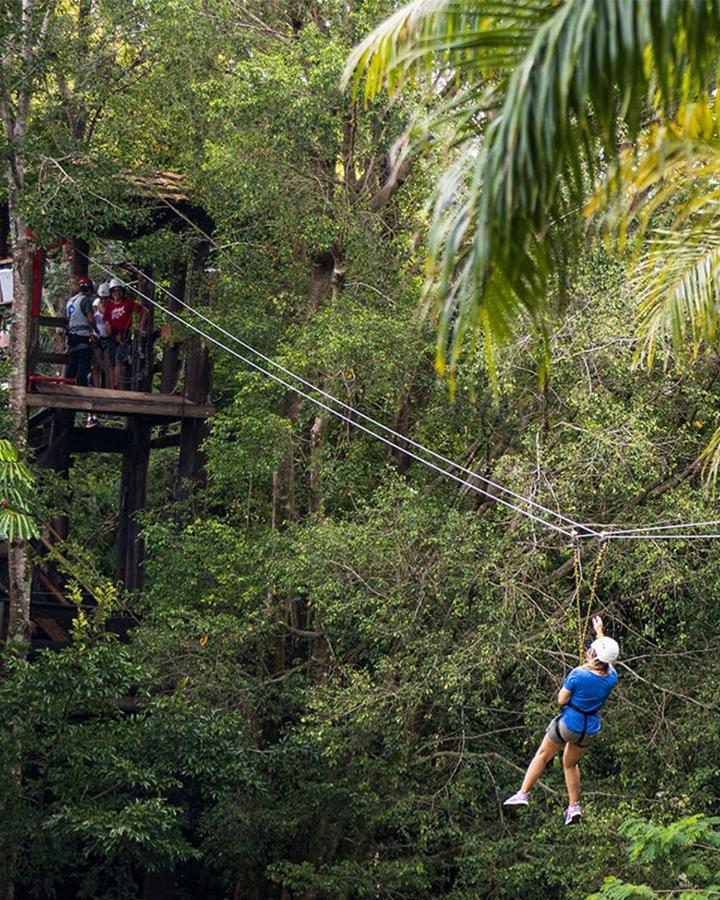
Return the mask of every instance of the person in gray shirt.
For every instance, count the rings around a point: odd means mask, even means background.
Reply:
[[[93,280],[87,277],[81,277],[78,283],[78,292],[67,300],[65,311],[67,322],[67,329],[69,360],[66,369],[66,377],[70,379],[74,378],[79,386],[87,387],[93,353],[92,341],[95,334],[95,328],[92,303],[92,295],[94,291]]]

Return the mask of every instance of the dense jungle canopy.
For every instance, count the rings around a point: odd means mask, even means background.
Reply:
[[[45,248],[68,237],[85,243],[96,283],[121,260],[141,261],[170,290],[179,264],[209,240],[209,251],[186,295],[208,318],[323,391],[477,474],[468,487],[358,429],[354,412],[342,420],[195,335],[212,360],[214,410],[203,445],[206,476],[189,482],[176,478],[178,448],[158,443],[150,458],[147,505],[139,518],[146,551],[143,590],[127,591],[113,577],[121,462],[109,453],[77,453],[67,477],[39,465],[28,447],[12,358],[0,359],[0,435],[14,443],[0,444],[0,532],[17,526],[16,553],[50,521],[68,519],[61,564],[77,602],[88,583],[99,603],[90,611],[79,607],[70,646],[36,652],[9,634],[0,668],[0,882],[3,898],[178,898],[635,898],[720,896],[720,703],[720,553],[715,539],[637,538],[577,541],[526,516],[527,500],[504,506],[485,478],[596,530],[715,521],[720,415],[718,328],[720,105],[716,88],[720,8],[714,0],[491,0],[419,0],[404,7],[392,0],[8,0],[0,8],[1,256],[25,257],[28,227]],[[582,762],[583,825],[565,829],[562,766],[549,767],[523,815],[502,809],[556,710],[555,693],[577,656],[591,606],[621,645],[618,686],[608,704],[601,737]],[[49,251],[44,300],[57,315],[70,291],[63,248]],[[203,219],[148,227],[163,205],[183,200]],[[155,312],[166,350],[186,333],[182,322]],[[123,641],[104,625],[117,613],[133,618]]]

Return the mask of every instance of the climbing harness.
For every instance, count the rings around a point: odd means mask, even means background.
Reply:
[[[567,702],[566,706],[583,715],[583,727],[579,739],[575,742],[577,746],[581,747],[586,746],[582,742],[585,737],[587,730],[588,718],[592,715],[597,714],[603,707],[604,703],[592,710],[586,711],[575,705],[571,702]],[[566,743],[560,730],[561,714],[555,717],[554,728],[554,732],[558,743]]]
[[[569,701],[564,705],[583,716],[583,725],[578,739],[575,743],[580,747],[585,746],[582,742],[587,733],[588,721],[590,717],[598,714],[604,705],[605,701],[603,699],[603,703],[589,710],[585,710]],[[554,730],[559,743],[563,743],[564,739],[561,734],[560,729],[560,715],[556,718]]]

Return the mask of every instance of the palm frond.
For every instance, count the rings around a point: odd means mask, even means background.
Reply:
[[[482,70],[485,75],[496,69],[512,69],[529,45],[537,25],[548,16],[552,6],[551,0],[482,0],[473,4],[463,0],[414,0],[389,17],[355,48],[347,63],[343,77],[343,84],[353,83],[353,91],[357,92],[360,80],[364,77],[364,94],[367,99],[374,99],[384,87],[393,93],[438,69],[461,69],[466,77],[473,71]]]
[[[7,508],[5,509],[0,509],[0,540],[11,541],[18,539],[28,539],[40,536],[37,527],[31,518],[26,514],[17,510]]]
[[[720,294],[720,203],[715,216],[690,225],[684,230],[659,230],[654,233],[647,252],[637,267],[631,282],[631,293],[642,297],[636,321],[636,328],[640,343],[635,359],[652,364],[659,352],[667,362],[672,354],[688,353],[694,359],[702,343],[716,340],[718,333],[718,298]]]
[[[39,535],[37,525],[27,511],[33,479],[31,472],[19,459],[15,448],[8,440],[0,439],[0,540],[28,539]]]
[[[713,434],[708,444],[701,455],[703,462],[702,474],[705,481],[706,486],[712,494],[716,494],[718,476],[720,475],[720,427]]]
[[[720,107],[717,100],[706,95],[689,104],[681,106],[672,120],[663,120],[643,131],[636,144],[623,150],[616,162],[609,167],[597,186],[585,209],[585,215],[598,221],[613,238],[617,238],[620,246],[625,246],[629,234],[636,250],[640,247],[651,222],[660,215],[673,214],[678,225],[699,214],[709,205],[714,213],[720,179]]]
[[[542,319],[548,274],[562,268],[568,244],[550,239],[557,220],[571,221],[574,211],[585,205],[599,156],[611,161],[620,154],[619,135],[632,138],[640,129],[642,113],[653,103],[664,110],[701,89],[715,61],[720,33],[720,0],[661,2],[657,0],[568,0],[560,6],[534,10],[534,37],[506,84],[501,110],[486,119],[481,149],[469,142],[458,164],[463,171],[442,182],[436,194],[428,285],[441,311],[438,356],[453,369],[467,335],[485,321],[499,341],[509,321]],[[375,96],[383,83],[394,91],[428,62],[430,50],[441,53],[460,79],[467,71],[460,48],[465,15],[474,4],[431,2],[407,5],[356,50],[348,69],[366,77],[366,96]],[[504,297],[490,301],[489,294],[502,284]],[[498,329],[493,322],[500,307],[505,308]],[[489,21],[487,31],[503,25]]]
[[[625,150],[615,165],[611,166],[586,209],[587,216],[595,216],[623,246],[630,240],[635,265],[631,278],[632,293],[641,299],[636,325],[640,342],[635,359],[652,365],[658,354],[666,361],[686,355],[694,359],[702,343],[714,341],[718,332],[717,305],[720,271],[720,109],[715,99],[706,95],[679,108],[674,118],[658,122],[642,134],[636,147]]]

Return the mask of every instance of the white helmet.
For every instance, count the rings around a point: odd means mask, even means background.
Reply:
[[[619,645],[614,639],[607,637],[601,637],[594,640],[591,645],[591,649],[594,651],[595,655],[601,662],[610,663],[616,661],[619,655]]]
[[[97,290],[97,294],[99,298],[106,298],[110,296],[110,286],[108,282],[104,282],[99,285]]]
[[[108,287],[111,292],[114,288],[123,288],[125,287],[124,283],[120,280],[116,278],[112,278],[110,281]]]
[[[100,298],[98,297],[96,297],[93,301],[93,308],[95,308],[99,307],[100,302]]]

